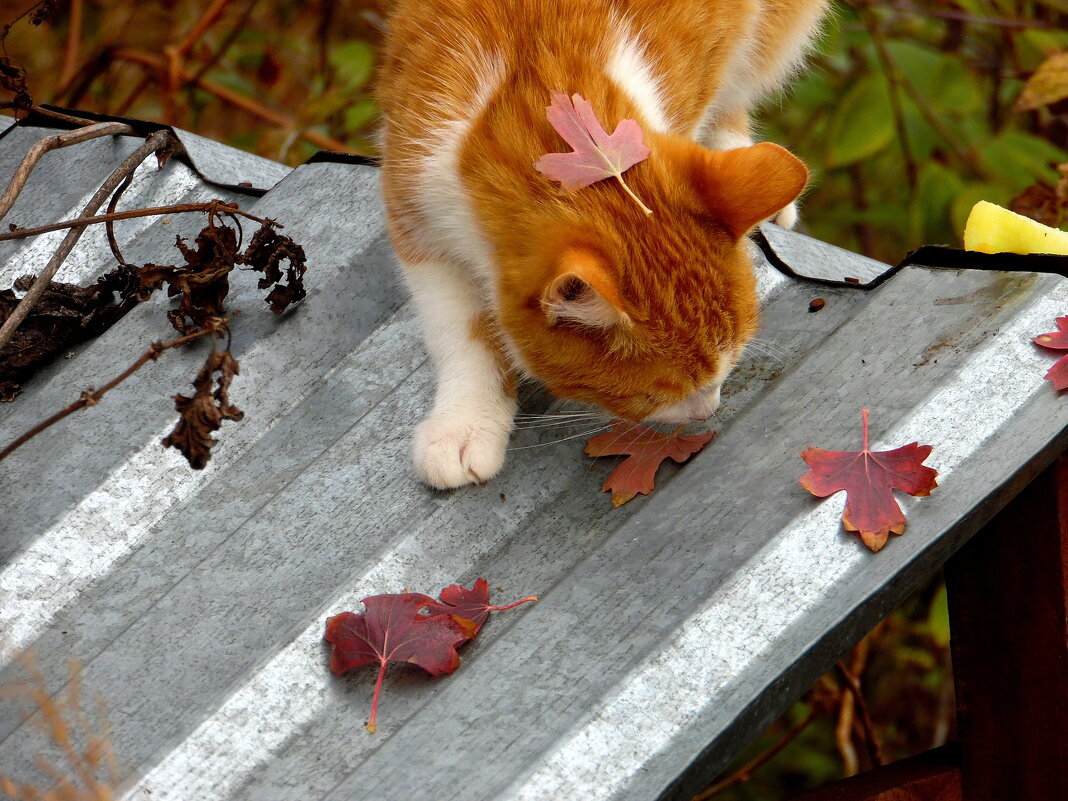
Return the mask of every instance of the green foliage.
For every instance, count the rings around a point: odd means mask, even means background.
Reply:
[[[1068,161],[1068,138],[1064,109],[1022,114],[1012,110],[1027,77],[1054,52],[1068,49],[1068,21],[1062,13],[1068,0],[959,0],[901,5],[862,0],[851,6],[840,5],[808,73],[777,107],[766,110],[767,137],[794,149],[814,170],[813,186],[802,207],[802,226],[815,236],[895,263],[909,250],[927,243],[958,244],[968,210],[980,198],[1005,205],[1030,184],[1056,182],[1055,164]]]

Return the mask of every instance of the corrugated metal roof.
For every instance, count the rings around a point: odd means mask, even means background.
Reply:
[[[1029,343],[1067,307],[1068,287],[1059,276],[907,268],[873,291],[807,284],[757,260],[765,330],[727,383],[714,444],[683,468],[664,470],[656,493],[615,510],[598,490],[608,464],[591,464],[565,430],[520,430],[502,474],[487,486],[437,494],[416,482],[407,458],[410,431],[431,401],[432,375],[410,308],[402,301],[384,228],[374,167],[318,162],[290,171],[261,198],[241,198],[242,209],[279,219],[308,252],[308,300],[279,320],[267,311],[254,282],[233,281],[231,306],[242,310],[232,348],[242,367],[231,394],[247,418],[225,424],[207,470],[195,472],[158,441],[175,421],[170,395],[186,389],[205,352],[196,345],[149,366],[94,408],[67,419],[0,464],[0,620],[7,649],[0,684],[19,679],[10,651],[29,647],[58,688],[70,657],[83,662],[86,692],[107,698],[116,750],[131,776],[125,799],[345,799],[686,799],[946,558],[1030,476],[1064,446],[1068,407],[1041,378],[1051,359]],[[496,616],[464,653],[464,667],[443,681],[395,670],[387,679],[377,735],[364,732],[374,678],[372,670],[339,681],[327,672],[323,621],[368,595],[409,589],[427,591],[485,575],[502,601],[538,592],[540,603]],[[857,448],[861,406],[871,409],[874,446],[930,442],[941,486],[929,499],[905,499],[909,530],[874,556],[841,532],[842,496],[819,502],[797,485],[803,447]],[[0,439],[5,441],[130,363],[152,341],[170,335],[158,296],[36,378],[14,404],[0,407]],[[67,216],[134,143],[117,139],[49,154],[11,214],[20,225]],[[870,261],[792,233],[767,229],[778,258],[799,272],[871,281],[879,274]],[[221,196],[174,160],[160,172],[143,169],[123,204]],[[176,233],[195,234],[199,220],[177,218],[119,223],[129,261],[161,260]],[[6,707],[0,717],[0,771],[25,778],[43,744],[37,732]],[[40,240],[3,245],[0,285],[42,264],[48,250]],[[66,280],[91,278],[110,261],[100,235],[88,234],[65,269]],[[6,174],[39,131],[16,129],[0,140],[0,175]],[[526,410],[562,407],[533,391]],[[806,310],[817,295],[828,302],[818,315]],[[251,174],[260,162],[248,161],[232,173]]]

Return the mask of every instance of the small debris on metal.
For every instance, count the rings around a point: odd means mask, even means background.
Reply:
[[[824,308],[827,302],[822,298],[815,298],[810,301],[808,308],[808,313],[814,313],[818,312]]]

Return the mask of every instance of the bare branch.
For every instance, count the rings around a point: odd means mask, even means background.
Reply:
[[[83,228],[90,225],[141,217],[198,212],[204,212],[240,216],[262,224],[268,222],[277,228],[283,228],[283,224],[245,212],[222,201],[217,200],[201,203],[179,204],[168,206],[136,209],[58,222],[32,228],[19,228],[13,231],[0,233],[0,241],[24,238],[67,228]]]
[[[0,451],[0,462],[27,441],[76,411],[86,407],[96,405],[107,392],[127,379],[148,362],[157,360],[164,351],[181,347],[190,342],[208,335],[213,335],[226,328],[229,319],[219,320],[216,326],[203,329],[165,343],[156,342],[151,345],[140,358],[113,380],[96,390],[86,390],[77,400],[26,432]]]
[[[70,230],[44,269],[37,277],[30,289],[0,328],[0,350],[10,341],[18,327],[28,315],[31,309],[47,288],[61,265],[85,231],[85,225]],[[168,131],[163,130],[152,134],[143,145],[136,150],[116,168],[92,197],[83,211],[82,217],[91,217],[124,179],[135,170],[150,155],[159,151],[180,146]]]
[[[79,47],[82,34],[83,10],[83,0],[71,0],[68,21],[68,34],[65,48],[63,65],[60,78],[56,90],[57,95],[63,92],[73,82],[77,69]]]
[[[100,121],[71,115],[38,105],[32,106],[31,113],[44,116],[78,126],[85,126],[99,124]]]
[[[352,148],[344,142],[311,129],[301,129],[297,121],[285,113],[273,109],[253,99],[203,77],[199,77],[180,67],[177,76],[183,83],[191,83],[232,105],[284,130],[299,130],[300,137],[322,148],[344,152],[353,152]],[[119,48],[113,54],[114,59],[127,61],[143,65],[158,72],[166,76],[167,62],[157,55],[129,48]]]
[[[135,134],[134,130],[128,125],[116,122],[90,124],[86,127],[45,137],[33,145],[20,163],[0,200],[0,221],[5,217],[25,185],[34,167],[47,152],[100,137],[125,134]]]
[[[885,764],[875,732],[874,724],[860,686],[859,682],[853,672],[849,670],[843,661],[839,661],[836,666],[838,672],[853,697],[860,714],[860,721],[863,728],[871,762],[875,766],[881,766]]]
[[[773,758],[800,735],[811,723],[815,717],[816,712],[812,711],[777,743],[724,779],[712,785],[693,797],[690,801],[707,801],[731,787],[749,780],[751,774]]]

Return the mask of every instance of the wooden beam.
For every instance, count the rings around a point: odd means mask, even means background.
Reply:
[[[1068,798],[1068,459],[1063,456],[1036,479],[946,564],[964,796],[965,801],[1049,801]]]
[[[958,750],[955,743],[828,785],[797,797],[791,801],[962,801]]]

